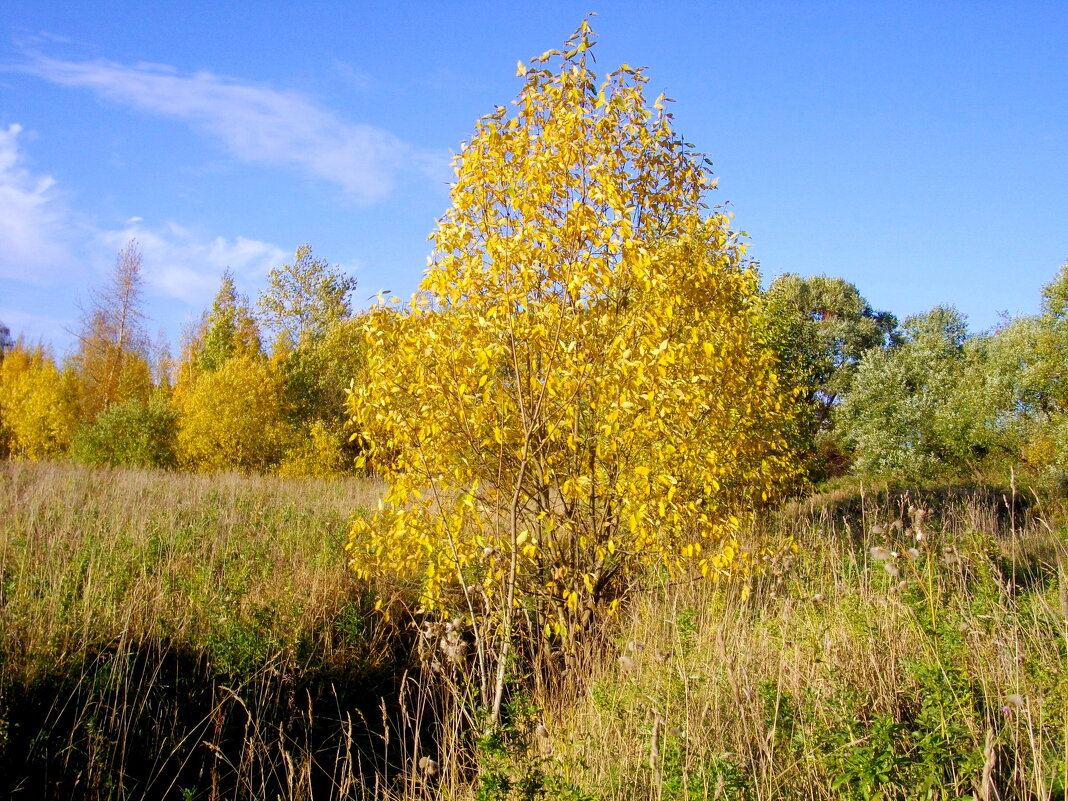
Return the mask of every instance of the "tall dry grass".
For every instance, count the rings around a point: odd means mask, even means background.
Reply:
[[[28,797],[158,798],[287,797],[349,797],[364,768],[357,762],[375,749],[367,734],[382,722],[360,720],[360,714],[380,719],[379,696],[388,695],[398,644],[371,612],[370,599],[346,566],[343,547],[351,514],[377,501],[381,488],[369,481],[322,481],[85,468],[75,464],[0,463],[0,794],[22,791]]]
[[[596,798],[717,799],[1064,799],[1068,766],[1068,588],[1066,535],[1038,514],[1009,516],[1012,500],[960,493],[937,499],[933,514],[922,515],[923,501],[905,496],[826,500],[793,510],[756,537],[791,535],[798,550],[770,561],[747,597],[740,586],[666,582],[633,607],[614,659],[605,661],[578,706],[544,712],[550,757],[544,767]]]
[[[372,612],[373,601],[343,562],[349,514],[378,500],[375,484],[94,470],[74,466],[5,463],[0,474],[0,792],[37,798],[325,799],[527,801],[542,799],[1041,799],[1065,798],[1068,763],[1068,547],[1058,516],[1032,499],[992,493],[834,495],[811,499],[764,521],[751,532],[751,542],[796,543],[769,556],[752,582],[709,583],[656,574],[605,636],[611,646],[564,682],[524,683],[530,666],[514,664],[503,728],[484,732],[465,665],[409,659],[413,652],[439,653],[450,633],[442,627],[392,628]]]

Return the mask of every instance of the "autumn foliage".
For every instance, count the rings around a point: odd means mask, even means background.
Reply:
[[[31,459],[57,458],[67,451],[78,424],[78,386],[75,376],[69,371],[61,371],[43,347],[31,347],[19,342],[0,361],[0,444],[14,456]]]
[[[511,115],[502,107],[482,119],[456,159],[452,203],[433,236],[435,251],[420,290],[408,304],[382,307],[368,319],[368,376],[350,397],[354,421],[376,450],[388,455],[389,497],[376,515],[356,521],[349,544],[354,567],[367,577],[389,572],[418,583],[424,610],[463,615],[485,637],[509,637],[519,622],[536,636],[568,642],[615,606],[642,572],[656,564],[677,571],[689,563],[713,579],[739,567],[738,517],[791,477],[791,459],[779,429],[788,401],[778,387],[772,356],[757,336],[757,278],[744,262],[744,248],[723,212],[708,213],[703,199],[714,183],[703,160],[675,134],[661,98],[647,107],[642,73],[624,65],[599,83],[589,67],[591,34],[585,22],[563,52],[551,51],[519,70],[525,82]]]

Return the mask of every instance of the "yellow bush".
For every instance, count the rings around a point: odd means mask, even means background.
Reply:
[[[333,430],[323,420],[315,420],[296,434],[277,471],[279,475],[293,477],[304,476],[322,478],[330,478],[339,476],[352,466],[350,457],[347,461],[344,452],[344,435]]]
[[[385,451],[389,494],[377,515],[355,522],[349,545],[353,565],[362,575],[395,574],[419,582],[423,609],[461,615],[477,628],[480,641],[495,635],[507,643],[520,625],[534,637],[568,641],[615,605],[647,567],[693,565],[712,578],[733,570],[741,557],[735,536],[739,517],[793,473],[783,430],[787,400],[778,387],[772,355],[758,336],[757,277],[743,262],[744,249],[722,213],[703,215],[703,198],[713,183],[701,159],[674,132],[660,100],[646,108],[640,72],[623,66],[599,85],[587,65],[590,31],[584,22],[564,53],[548,52],[530,66],[512,118],[501,108],[483,119],[457,158],[451,206],[433,235],[436,251],[419,292],[409,303],[380,308],[368,318],[368,377],[349,398],[355,425],[378,454]],[[491,705],[500,708],[501,659]]]
[[[180,415],[177,439],[178,458],[183,465],[204,471],[230,469],[262,472],[278,463],[293,433],[284,420],[281,384],[268,362],[262,356],[238,355],[228,359],[213,371],[185,370],[175,390],[174,405]]]
[[[79,422],[77,410],[77,381],[71,373],[59,371],[50,357],[40,347],[29,349],[19,344],[0,360],[0,424],[12,455],[30,459],[46,459],[66,453]]]

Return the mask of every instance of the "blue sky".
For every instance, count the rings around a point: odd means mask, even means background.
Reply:
[[[1041,3],[483,2],[302,3],[98,2],[0,1],[0,317],[17,333],[67,349],[87,290],[107,279],[118,250],[133,236],[143,247],[151,326],[175,340],[211,300],[223,268],[234,269],[240,289],[254,298],[268,269],[287,261],[301,242],[358,277],[360,302],[384,288],[405,296],[415,290],[430,251],[427,236],[448,204],[449,158],[481,115],[511,100],[520,88],[515,64],[561,44],[588,11],[596,11],[598,71],[626,63],[648,67],[650,99],[663,90],[673,99],[678,131],[713,158],[720,185],[712,200],[729,204],[767,278],[786,272],[840,276],[854,282],[874,306],[905,316],[947,302],[965,311],[976,331],[997,324],[1000,314],[1034,313],[1041,291],[1068,256],[1068,2]]]

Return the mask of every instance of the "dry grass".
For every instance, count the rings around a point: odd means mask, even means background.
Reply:
[[[963,497],[915,528],[901,504],[865,503],[863,532],[815,507],[780,522],[797,539],[799,553],[769,565],[747,599],[738,588],[690,584],[663,589],[634,607],[616,660],[607,662],[579,706],[554,713],[552,770],[603,799],[660,798],[838,799],[911,798],[1064,799],[1068,766],[1068,665],[1065,648],[1068,616],[1065,537],[1034,518],[1022,528],[1005,527],[1002,512]],[[877,562],[870,548],[895,550],[900,556]],[[922,551],[917,560],[905,555],[910,546]]]
[[[345,566],[342,548],[350,513],[376,501],[382,488],[373,484],[95,470],[75,466],[5,463],[0,472],[0,792],[38,798],[327,799],[515,801],[609,799],[1044,799],[1065,798],[1068,763],[1068,578],[1066,534],[1041,505],[985,494],[830,496],[788,510],[753,534],[753,541],[793,539],[798,548],[768,560],[746,595],[741,585],[659,580],[622,615],[613,650],[570,684],[586,688],[568,701],[513,683],[503,731],[482,737],[462,664],[446,675],[411,666],[409,638],[370,613],[371,601]],[[935,512],[922,520],[908,508],[929,505]]]
[[[351,513],[376,501],[381,488],[369,482],[293,480],[225,475],[212,476],[87,468],[73,465],[8,462],[0,464],[0,558],[6,674],[26,680],[103,647],[129,641],[167,640],[173,646],[199,647],[233,627],[269,619],[277,635],[307,633],[333,614],[355,585],[343,559],[343,545]]]
[[[285,791],[287,797],[308,797],[317,782],[320,797],[347,797],[361,770],[359,750],[372,751],[360,713],[381,717],[376,683],[391,683],[397,642],[371,615],[368,597],[345,564],[343,545],[352,513],[377,501],[381,487],[366,481],[321,481],[84,468],[76,465],[7,462],[0,465],[0,719],[1,794],[5,791],[108,798],[159,797],[220,798],[231,792],[253,797]]]

